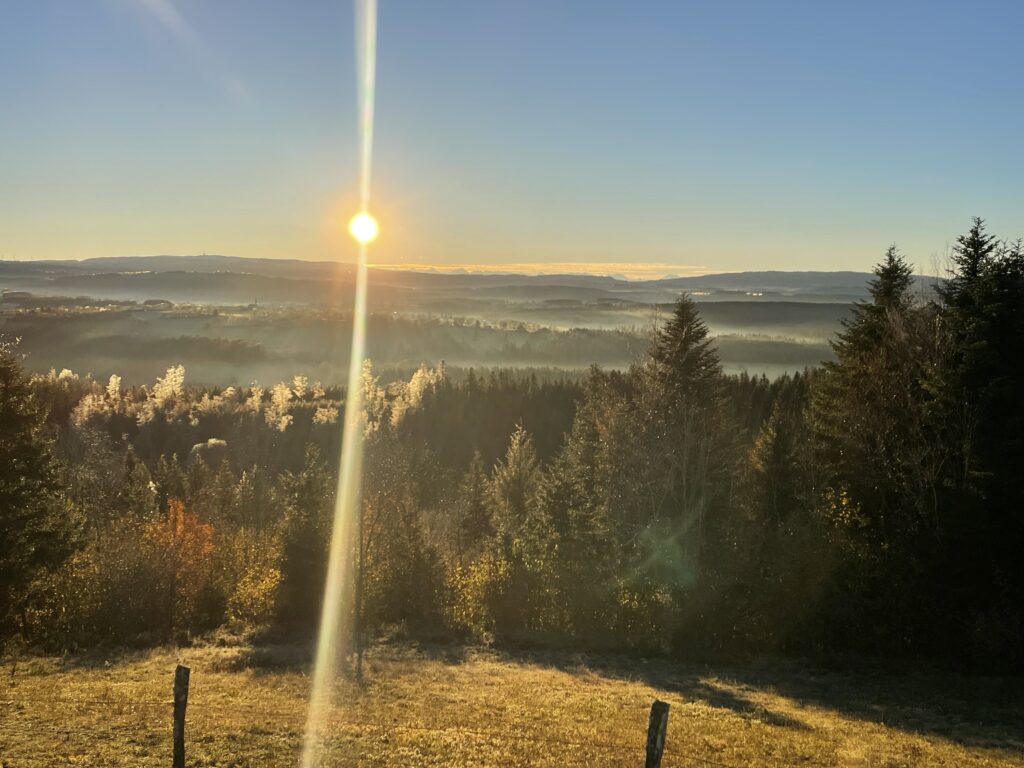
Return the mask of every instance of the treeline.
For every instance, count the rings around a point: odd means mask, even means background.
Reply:
[[[359,565],[363,632],[401,624],[411,632],[456,634],[480,639],[705,656],[784,652],[923,656],[1001,669],[1024,666],[1024,517],[1021,513],[1024,459],[1024,254],[1019,243],[999,242],[978,221],[954,248],[952,273],[933,296],[920,296],[904,258],[892,247],[875,271],[868,301],[858,305],[833,343],[835,360],[803,374],[775,379],[726,376],[696,306],[684,296],[655,335],[643,360],[624,373],[593,369],[583,386],[498,374],[452,383],[440,369],[421,368],[410,380],[381,386],[368,367],[364,377],[366,450]],[[319,616],[335,487],[341,395],[299,377],[269,389],[187,389],[177,368],[151,388],[126,388],[55,373],[29,381],[9,348],[0,367],[0,503],[5,626],[40,643],[67,646],[106,642],[161,641],[229,624],[308,638]]]
[[[343,394],[300,376],[273,386],[217,389],[186,386],[184,367],[175,366],[149,387],[125,387],[117,375],[102,383],[67,370],[29,377],[22,369],[17,347],[7,343],[0,354],[0,514],[3,629],[0,634],[58,647],[82,647],[102,643],[163,642],[220,627],[262,627],[295,637],[309,630],[318,615],[335,491]],[[389,538],[397,530],[426,557],[437,559],[434,545],[422,539],[424,519],[440,530],[466,466],[497,461],[517,424],[528,424],[546,456],[554,455],[571,423],[580,384],[497,370],[464,373],[456,383],[440,368],[421,367],[410,379],[381,385],[368,366],[364,383],[368,426],[365,491],[368,569],[368,611],[379,613],[382,588],[397,601],[404,550]],[[390,623],[404,618],[394,609],[384,614]],[[428,612],[437,606],[434,598],[423,603]],[[411,592],[401,604],[412,611]]]

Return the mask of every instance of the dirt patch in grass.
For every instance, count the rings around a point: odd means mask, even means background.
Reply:
[[[377,645],[367,655],[363,684],[339,679],[325,764],[335,766],[632,766],[641,765],[649,706],[656,697],[671,703],[665,766],[1024,766],[1024,685],[1020,679],[969,677],[923,670],[829,671],[790,662],[730,667],[698,667],[665,661],[550,653],[510,654],[486,649],[405,644]],[[309,648],[293,646],[168,649],[122,655],[21,659],[12,678],[8,661],[0,678],[0,764],[5,768],[41,768],[45,766],[167,766],[171,761],[171,689],[175,663],[192,667],[187,733],[189,766],[295,766],[299,755],[309,686]]]

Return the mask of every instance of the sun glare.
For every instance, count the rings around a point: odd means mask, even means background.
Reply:
[[[375,240],[379,233],[379,226],[375,218],[367,212],[363,211],[354,216],[349,223],[349,231],[353,238],[364,245]]]

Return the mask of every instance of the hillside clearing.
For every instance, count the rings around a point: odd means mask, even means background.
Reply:
[[[327,760],[332,765],[466,766],[641,765],[649,706],[655,697],[671,702],[665,765],[1024,766],[1024,707],[1019,680],[959,676],[923,671],[901,674],[832,672],[789,663],[713,669],[666,662],[539,653],[514,656],[484,649],[380,644],[369,653],[364,685],[340,681]],[[0,765],[6,768],[79,765],[164,766],[170,763],[170,704],[173,667],[179,661],[192,667],[187,733],[189,766],[294,766],[299,755],[308,687],[308,654],[299,648],[204,647],[102,657],[36,658],[6,663],[0,692]]]

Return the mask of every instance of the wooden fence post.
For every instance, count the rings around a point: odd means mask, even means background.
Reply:
[[[656,699],[651,708],[647,739],[645,768],[660,768],[666,738],[669,704]]]
[[[184,738],[186,706],[187,708],[190,671],[188,667],[178,665],[175,670],[174,687],[173,718],[173,768],[185,768],[185,743]]]

